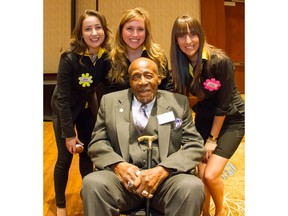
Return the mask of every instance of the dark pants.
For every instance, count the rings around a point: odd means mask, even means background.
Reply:
[[[133,193],[128,192],[117,177],[115,173],[111,171],[104,170],[102,171],[95,171],[86,176],[83,180],[83,186],[81,192],[81,196],[83,201],[84,215],[87,216],[113,216],[118,215],[122,212],[137,208],[145,204],[145,199]],[[156,210],[167,216],[173,216],[177,215],[186,216],[200,216],[202,209],[205,196],[204,186],[202,182],[198,177],[188,174],[176,174],[166,179],[155,192],[153,197],[150,202],[151,208]]]
[[[56,203],[57,207],[63,208],[67,206],[66,205],[65,192],[68,180],[68,175],[73,156],[66,148],[65,138],[60,137],[62,133],[60,120],[58,115],[53,115],[53,124],[58,153],[57,161],[56,162],[54,172],[54,184],[56,199]],[[92,113],[90,108],[89,108],[82,111],[77,118],[74,123],[76,128],[79,140],[84,143],[84,151],[79,154],[79,167],[82,178],[86,175],[93,171],[93,164],[90,158],[87,154],[88,145],[91,140],[91,134],[93,130],[95,124],[96,118]]]

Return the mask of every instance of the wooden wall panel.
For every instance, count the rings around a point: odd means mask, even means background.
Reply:
[[[66,47],[69,42],[71,30],[71,0],[60,0],[62,1],[54,0],[44,0],[44,48],[43,46],[44,54],[43,52],[44,58],[44,73],[56,73],[58,68],[59,58],[61,48]]]
[[[219,0],[201,0],[201,23],[205,33],[208,43],[223,49],[229,56],[233,61],[235,65],[235,81],[237,86],[240,93],[244,94],[245,92],[245,36],[245,6],[244,2],[240,3],[234,3],[229,1]],[[231,6],[224,6],[229,5]]]
[[[201,0],[201,24],[204,30],[207,42],[213,45],[225,50],[226,48],[226,41],[225,36],[226,38],[225,29],[225,15],[224,4],[224,0]]]
[[[225,6],[225,18],[226,40],[226,51],[227,53],[233,61],[235,65],[235,78],[236,84],[240,93],[245,93],[245,3],[235,3],[235,6]]]
[[[184,14],[187,14],[196,18],[200,21],[200,0],[181,0],[181,5],[178,0],[120,0],[99,0],[99,11],[103,13],[107,19],[113,32],[115,32],[119,24],[122,13],[126,10],[132,8],[138,7],[142,7],[149,13],[151,21],[152,32],[153,36],[155,42],[160,44],[166,55],[169,60],[169,69],[170,67],[170,42],[172,25],[177,17]]]
[[[225,6],[225,14],[226,20],[225,18],[226,38],[226,50],[229,55],[233,56],[233,60],[237,62],[244,62],[245,54],[245,22],[245,4],[243,3],[235,3],[235,6]]]
[[[76,20],[78,20],[78,19],[83,12],[87,9],[91,9],[96,10],[96,0],[76,0]]]

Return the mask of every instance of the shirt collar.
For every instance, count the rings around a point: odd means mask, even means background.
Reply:
[[[138,101],[134,95],[133,94],[133,98],[132,105],[133,109],[137,110],[138,111],[139,111],[142,104],[142,103]],[[146,104],[147,106],[146,110],[149,115],[150,115],[152,109],[156,100],[156,97],[154,97],[154,99],[150,102]]]

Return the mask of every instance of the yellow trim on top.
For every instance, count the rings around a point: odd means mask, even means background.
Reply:
[[[98,57],[99,60],[101,58],[103,54],[106,50],[105,48],[100,47],[98,51],[97,57]],[[89,49],[86,49],[84,53],[83,52],[77,53],[80,55],[82,55],[90,57],[90,54]]]
[[[207,48],[204,46],[203,48],[202,55],[202,59],[209,60],[209,57]]]
[[[105,49],[100,47],[99,51],[98,52],[98,59],[100,59],[105,51],[107,50]]]
[[[208,51],[206,47],[203,47],[202,56],[202,60],[205,59],[205,60],[209,60],[209,58]],[[194,78],[193,68],[190,62],[189,65],[189,71],[190,75]],[[201,64],[201,71],[203,66],[203,61]]]

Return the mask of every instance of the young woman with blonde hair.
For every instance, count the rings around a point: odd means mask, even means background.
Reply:
[[[108,77],[110,85],[108,89],[109,92],[129,88],[128,73],[128,68],[132,61],[140,57],[146,57],[151,59],[157,64],[160,76],[162,80],[160,86],[159,84],[159,89],[172,90],[171,79],[168,68],[168,62],[166,57],[163,51],[158,44],[154,42],[152,34],[149,16],[147,12],[142,8],[127,9],[122,15],[119,26],[116,32],[115,39],[115,43],[110,55],[112,65]]]

